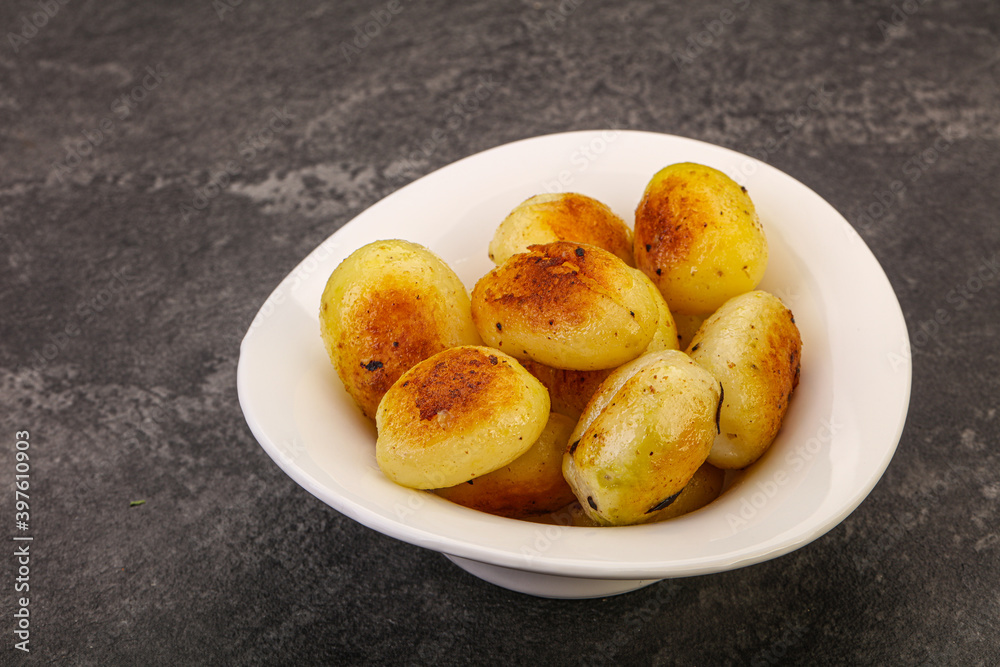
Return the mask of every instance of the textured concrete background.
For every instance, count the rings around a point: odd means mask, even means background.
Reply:
[[[31,656],[13,650],[14,558],[0,555],[0,663],[77,664],[647,664],[670,665],[869,664],[995,665],[1000,659],[1000,420],[997,416],[1000,222],[1000,6],[990,0],[617,2],[346,2],[5,0],[0,6],[0,420],[3,534],[13,537],[15,431],[32,433]],[[896,457],[869,499],[835,530],[800,551],[741,571],[665,582],[622,597],[582,602],[533,599],[480,582],[435,554],[380,535],[345,518],[299,488],[270,461],[246,428],[234,389],[239,340],[267,295],[304,255],[357,213],[419,176],[482,149],[536,134],[605,127],[651,130],[694,137],[758,156],[817,190],[857,227],[886,270],[902,304],[913,339],[913,392],[909,419]],[[375,37],[353,41],[366,24]],[[825,103],[804,107],[818,90]]]

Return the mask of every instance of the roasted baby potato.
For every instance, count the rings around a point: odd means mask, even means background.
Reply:
[[[477,282],[472,295],[472,318],[485,343],[521,359],[530,359],[557,368],[576,370],[595,370],[613,368],[639,356],[652,340],[658,324],[658,306],[643,278],[616,256],[596,246],[562,242],[532,246],[527,253],[516,254]]]
[[[591,397],[613,369],[586,371],[559,369],[529,360],[523,360],[524,367],[544,384],[549,391],[553,411],[578,419]],[[664,299],[655,286],[643,274],[636,272],[647,282],[653,299],[658,305],[658,325],[653,337],[643,353],[662,351],[666,349],[678,349],[678,336],[674,321]]]
[[[376,460],[383,473],[390,479],[404,486],[421,489],[443,488],[472,480],[507,465],[526,452],[539,437],[548,421],[551,403],[544,386],[511,357],[497,350],[481,346],[464,346],[446,349],[417,364],[403,374],[384,395],[376,414],[377,437]]]
[[[570,438],[571,443],[563,460],[563,474],[588,516],[601,525],[624,525],[644,522],[674,501],[706,459],[717,432],[716,418],[720,394],[719,382],[683,353],[674,349],[645,355],[613,372],[602,384],[587,406]]]
[[[664,509],[651,513],[645,523],[654,523],[677,517],[702,508],[717,498],[721,493],[724,482],[724,472],[705,462],[695,473],[674,501]],[[541,516],[531,518],[532,521],[549,524],[589,527],[596,527],[601,525],[589,517],[577,500],[564,507]]]
[[[777,297],[763,291],[754,291],[730,299],[700,327],[688,349],[689,355],[723,384],[724,395],[720,410],[720,432],[707,460],[719,468],[744,468],[758,459],[771,444],[780,427],[799,378],[802,341],[792,314]]]
[[[649,522],[658,522],[681,516],[701,508],[718,498],[722,491],[725,475],[723,471],[705,462],[696,472],[677,498],[665,508],[651,514]]]
[[[730,298],[754,289],[763,277],[767,265],[768,249],[766,238],[752,201],[744,189],[723,173],[707,166],[691,163],[681,163],[666,167],[653,175],[635,212],[634,251],[636,266],[646,273],[660,289],[674,314],[708,315]]]
[[[453,502],[481,511],[512,518],[524,518],[558,510],[574,500],[574,495],[562,475],[562,459],[571,433],[575,425],[575,421],[564,415],[552,412],[542,433],[528,451],[507,465],[468,482],[434,491],[439,495]]]
[[[583,243],[600,247],[614,254],[633,267],[633,253],[632,230],[604,204],[592,198],[576,193],[537,194],[519,205],[499,224],[489,248],[489,256],[498,265],[502,264],[514,254],[526,252],[529,246],[560,241]]]
[[[327,352],[347,390],[366,416],[373,419],[382,396],[404,371],[441,350],[455,346],[482,343],[471,319],[470,303],[466,289],[454,272],[438,257],[422,246],[402,240],[385,240],[371,243],[352,253],[332,272],[321,299],[320,314],[321,335]]]

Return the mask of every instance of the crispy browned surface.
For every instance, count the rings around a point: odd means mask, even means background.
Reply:
[[[351,378],[345,383],[366,416],[373,419],[379,402],[390,386],[409,368],[446,347],[439,334],[441,327],[435,320],[435,311],[412,289],[393,287],[370,292],[359,297],[344,316],[354,324],[343,329],[345,333],[336,344],[343,354],[343,367],[338,369],[342,376]]]
[[[656,269],[665,269],[686,259],[691,249],[693,238],[692,227],[715,223],[714,216],[708,220],[704,213],[708,199],[702,191],[690,189],[687,182],[676,174],[672,174],[647,188],[636,210],[634,237],[636,265],[656,281]]]
[[[536,205],[540,214],[544,212],[544,219],[559,238],[569,242],[590,244],[600,247],[611,252],[630,264],[632,263],[632,243],[626,224],[604,204],[592,198],[575,193],[567,193],[558,200]]]
[[[436,490],[437,494],[451,501],[473,509],[511,518],[524,518],[552,512],[566,506],[576,498],[561,474],[557,476],[549,476],[533,478],[527,477],[518,480],[506,479],[501,483],[492,482],[489,475],[452,487]],[[559,472],[558,466],[554,469]]]
[[[523,380],[512,366],[509,358],[493,353],[487,348],[467,346],[447,349],[428,362],[414,368],[412,373],[394,389],[394,402],[386,407],[390,410],[395,430],[400,433],[437,432],[461,433],[466,430],[480,430],[499,415],[519,406],[525,395]],[[412,445],[433,445],[433,438],[417,436],[407,439]]]
[[[791,311],[785,308],[783,314],[777,316],[767,331],[767,337],[762,346],[759,364],[762,370],[763,395],[774,401],[774,413],[773,434],[777,433],[783,420],[792,393],[799,381],[802,343],[799,330],[795,324]]]
[[[498,356],[490,355],[484,359],[482,354],[475,350],[464,349],[434,364],[419,378],[422,385],[415,401],[421,420],[431,419],[441,412],[457,410],[466,411],[475,407],[476,402],[481,400],[497,381],[497,375],[490,367],[500,364]]]
[[[616,257],[605,251],[593,246],[564,242],[531,246],[529,252],[516,255],[478,282],[473,292],[473,313],[475,318],[478,304],[516,316],[528,329],[537,330],[551,328],[554,332],[566,327],[575,327],[585,322],[596,298],[611,295],[608,287],[619,281],[624,268]],[[503,322],[494,323],[498,330],[502,330]],[[481,329],[489,324],[476,322]]]

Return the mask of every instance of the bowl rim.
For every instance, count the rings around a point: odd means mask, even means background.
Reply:
[[[836,526],[860,505],[878,482],[892,458],[904,429],[912,378],[909,354],[903,354],[889,381],[879,378],[893,390],[883,403],[886,411],[879,425],[881,444],[878,457],[868,462],[864,476],[839,495],[836,506],[810,522],[797,524],[776,538],[735,549],[671,559],[630,558],[627,549],[620,560],[586,554],[588,542],[600,530],[596,539],[621,541],[626,548],[633,540],[661,539],[668,523],[697,521],[701,511],[661,524],[599,529],[538,524],[491,516],[456,506],[447,509],[448,518],[462,524],[454,530],[430,528],[431,523],[405,521],[374,508],[371,503],[331,486],[302,465],[305,459],[289,456],[271,430],[257,417],[260,405],[259,374],[249,360],[258,353],[261,329],[274,328],[278,319],[270,315],[288,301],[289,282],[325,246],[379,213],[380,207],[407,197],[426,186],[480,169],[482,163],[515,163],[528,157],[566,150],[575,146],[595,144],[596,139],[617,144],[623,139],[632,146],[671,148],[681,154],[710,155],[715,167],[731,173],[734,165],[754,165],[753,174],[742,173],[752,182],[766,176],[795,189],[797,198],[807,202],[826,219],[835,221],[837,229],[816,229],[828,236],[835,231],[843,234],[842,242],[850,246],[854,263],[850,270],[863,273],[864,280],[853,288],[852,297],[874,301],[866,309],[882,313],[881,326],[892,342],[878,349],[909,351],[909,340],[902,311],[884,271],[861,237],[835,209],[811,189],[785,173],[736,151],[693,139],[651,132],[599,129],[543,135],[500,145],[454,162],[400,188],[348,221],[310,254],[278,285],[261,307],[242,341],[236,381],[240,403],[251,432],[275,463],[305,490],[345,515],[374,530],[418,546],[485,563],[546,574],[613,579],[690,576],[739,568],[774,558],[807,545]],[[484,532],[510,532],[511,521],[518,524],[518,536],[509,546],[484,543],[466,533],[469,512]],[[548,550],[525,551],[525,539],[553,536]],[[443,500],[420,491],[405,491],[428,496],[423,507],[441,510]],[[850,398],[839,394],[834,400],[850,402]],[[687,161],[670,158],[663,163]],[[872,353],[866,353],[869,362],[875,361]]]

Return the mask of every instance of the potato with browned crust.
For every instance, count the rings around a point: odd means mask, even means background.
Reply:
[[[706,459],[717,432],[716,418],[720,395],[719,382],[679,350],[666,350],[645,355],[619,368],[606,379],[589,403],[570,438],[571,443],[564,457],[563,474],[589,517],[601,525],[625,525],[645,522],[674,501]]]
[[[719,497],[723,488],[725,477],[724,471],[706,462],[695,473],[676,499],[665,508],[651,514],[648,522],[653,523],[675,518],[690,513],[707,505]]]
[[[511,357],[495,349],[482,346],[463,346],[443,350],[407,370],[384,396],[376,412],[376,462],[388,478],[404,486],[421,489],[443,488],[472,480],[509,464],[527,451],[542,433],[550,414],[550,401],[544,386]]]
[[[764,291],[754,291],[730,299],[701,325],[688,348],[688,354],[723,384],[724,396],[720,410],[720,431],[707,460],[719,468],[743,468],[753,463],[768,449],[780,428],[799,378],[802,342],[791,311],[776,297]]]
[[[402,240],[387,240],[370,243],[351,254],[332,272],[322,296],[320,308],[320,328],[325,347],[346,389],[366,416],[373,419],[382,396],[404,371],[441,350],[459,345],[480,344],[481,340],[472,322],[468,293],[457,275],[439,258],[423,246]]]
[[[598,246],[614,254],[630,265],[634,267],[632,232],[628,225],[608,207],[596,199],[577,193],[538,194],[519,204],[499,225],[489,246],[489,256],[497,265],[502,264],[512,255],[526,251],[532,245],[564,241]]]
[[[744,188],[720,171],[700,164],[682,163],[669,166],[656,173],[649,182],[635,213],[634,250],[636,265],[652,279],[665,297],[673,314],[709,315],[730,298],[754,289],[763,277],[768,259],[767,240],[753,203]]]
[[[613,368],[635,358],[645,350],[655,334],[659,320],[657,304],[642,276],[616,256],[598,247],[584,244],[558,242],[530,247],[529,252],[517,254],[479,280],[472,292],[472,318],[485,343],[521,359],[529,359],[558,368],[577,370],[595,370]]]
[[[562,458],[576,421],[564,415],[552,412],[542,433],[528,451],[507,465],[468,482],[434,491],[441,497],[470,508],[510,518],[523,518],[542,514],[560,509],[574,500],[574,495],[562,474]]]
[[[586,405],[601,383],[614,369],[586,371],[559,369],[530,360],[521,360],[524,367],[543,383],[549,391],[553,410],[577,419],[583,411]],[[637,273],[648,283],[652,297],[658,307],[658,325],[653,337],[643,353],[656,352],[668,349],[678,349],[678,333],[672,316],[663,297],[652,283],[643,274]]]

